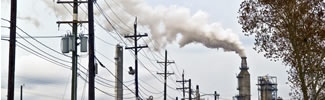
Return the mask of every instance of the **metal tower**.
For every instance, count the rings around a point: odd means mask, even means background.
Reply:
[[[259,76],[258,79],[258,90],[259,100],[277,100],[277,78],[275,76],[271,76],[265,75],[267,76]]]

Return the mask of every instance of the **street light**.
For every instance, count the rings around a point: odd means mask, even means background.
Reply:
[[[132,67],[131,65],[129,68],[129,72],[127,72],[131,75],[134,75],[135,73],[135,72]]]

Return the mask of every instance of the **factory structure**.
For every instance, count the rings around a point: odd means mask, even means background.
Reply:
[[[282,100],[282,98],[278,97],[277,96],[277,80],[276,76],[271,76],[265,75],[267,76],[259,76],[257,82],[258,90],[258,100]],[[235,98],[232,99],[237,100],[251,100],[251,93],[250,78],[250,74],[248,71],[249,67],[247,65],[247,57],[241,57],[241,61],[240,72],[237,76],[238,81],[238,85],[237,89],[239,92],[239,94],[233,97]]]
[[[251,96],[250,83],[250,75],[248,71],[247,60],[246,62],[247,57],[241,57],[242,60],[241,61],[240,72],[237,76],[238,82],[238,86],[237,90],[239,91],[239,94],[235,96],[235,99],[240,100],[251,100]]]
[[[271,76],[265,75],[267,76],[260,76],[258,77],[258,81],[257,86],[258,84],[258,90],[259,100],[277,100],[281,98],[277,98],[277,78],[275,76]]]

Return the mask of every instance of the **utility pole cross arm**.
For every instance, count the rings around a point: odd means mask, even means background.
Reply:
[[[133,35],[127,35],[123,37],[128,38],[141,37],[147,37],[148,35],[146,32],[145,34],[141,34]]]
[[[88,1],[66,1],[58,0],[57,3],[88,3]]]

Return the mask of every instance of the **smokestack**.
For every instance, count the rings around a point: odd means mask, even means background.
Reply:
[[[246,59],[248,58],[246,57],[241,57],[242,61],[241,59],[241,65],[240,70],[241,70],[238,76],[237,75],[238,81],[238,86],[237,90],[239,91],[239,95],[237,97],[236,95],[237,99],[238,100],[250,100],[250,95],[251,97],[250,90],[250,75],[248,71],[247,63]]]
[[[246,62],[247,57],[241,57],[242,61],[241,62],[241,70],[243,68],[247,70],[248,69],[247,64],[247,60]]]
[[[115,80],[116,84],[115,82],[115,100],[123,100],[123,83],[120,82],[123,82],[123,47],[119,45],[116,45],[116,50],[115,55],[116,55],[115,59],[116,71],[116,76],[117,78]]]

